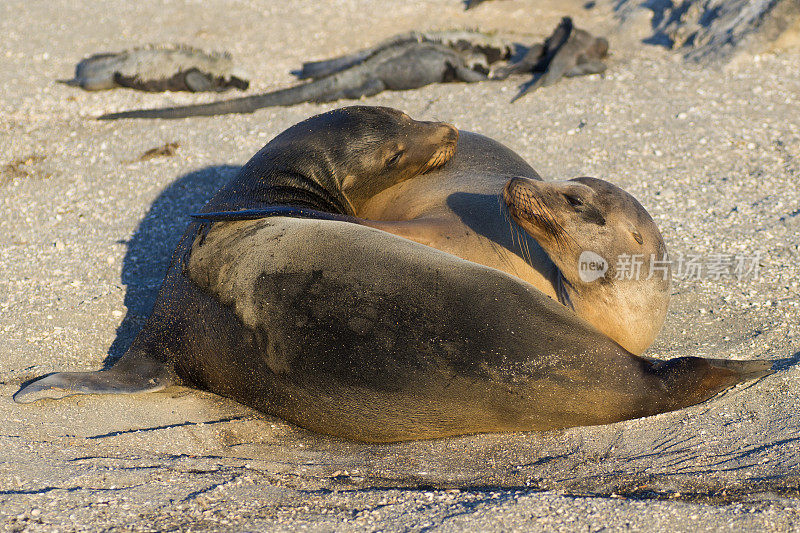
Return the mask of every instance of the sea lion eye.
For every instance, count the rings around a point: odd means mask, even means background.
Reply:
[[[633,231],[632,234],[633,238],[635,239],[637,243],[641,245],[643,243],[643,239],[641,235],[638,231]]]
[[[386,166],[388,167],[393,166],[398,163],[404,152],[401,150],[396,153],[387,161]]]
[[[582,199],[574,195],[568,194],[564,195],[566,199],[572,207],[579,207],[583,205],[583,203]]]

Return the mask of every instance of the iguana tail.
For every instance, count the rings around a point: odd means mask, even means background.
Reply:
[[[341,81],[338,76],[332,76],[304,84],[263,94],[244,97],[206,104],[128,111],[105,114],[99,117],[98,120],[112,120],[129,118],[142,119],[177,119],[198,116],[212,116],[236,113],[251,113],[261,108],[281,106],[290,106],[310,101],[317,102],[325,102],[337,99],[340,91],[336,90]]]

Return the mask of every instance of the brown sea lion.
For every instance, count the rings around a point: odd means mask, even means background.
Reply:
[[[130,350],[112,370],[80,374],[57,374],[30,385],[16,395],[17,401],[85,392],[134,392],[180,382],[212,391],[318,432],[360,441],[387,442],[485,432],[544,430],[579,425],[601,424],[664,412],[698,403],[736,383],[770,373],[770,361],[731,361],[684,357],[666,361],[650,361],[631,354],[564,307],[517,278],[382,231],[346,222],[278,217],[252,221],[220,222],[188,242],[188,250],[172,271],[181,288],[156,311],[145,329],[151,340]]]
[[[416,121],[400,111],[383,107],[351,106],[314,116],[291,127],[273,139],[256,154],[233,179],[210,199],[203,210],[210,211],[247,207],[279,206],[291,213],[308,208],[329,213],[333,218],[358,215],[365,201],[382,189],[444,164],[453,155],[459,132],[450,124]],[[115,393],[157,390],[176,381],[169,358],[176,349],[172,331],[184,327],[171,321],[188,319],[175,309],[189,304],[196,289],[183,272],[195,236],[207,229],[208,222],[191,222],[173,255],[150,318],[122,358],[110,370],[99,372],[57,373],[32,383],[14,396],[18,402],[32,401],[41,397],[58,397],[79,393]]]
[[[563,290],[562,300],[580,316],[634,353],[641,353],[649,346],[664,321],[670,293],[671,274],[666,247],[655,223],[644,208],[630,195],[608,182],[594,178],[583,177],[561,182],[545,182],[521,178],[512,178],[504,188],[504,198],[512,218],[542,246],[560,273],[559,287]]]

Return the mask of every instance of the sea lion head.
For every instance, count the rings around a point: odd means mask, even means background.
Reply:
[[[638,354],[651,344],[662,325],[670,293],[671,272],[664,241],[653,219],[635,198],[615,185],[597,178],[582,177],[564,181],[546,182],[514,177],[505,186],[503,196],[512,219],[541,245],[558,269],[560,286],[559,298],[628,350]],[[629,331],[643,332],[639,339],[630,338]]]
[[[282,168],[292,171],[310,182],[305,184],[305,188],[321,187],[320,194],[332,197],[336,208],[344,214],[357,215],[364,202],[386,188],[445,164],[454,155],[458,138],[458,130],[452,125],[441,122],[416,121],[401,111],[387,107],[349,106],[312,117],[291,127],[266,146],[283,162]]]
[[[349,152],[346,165],[348,171],[342,174],[339,184],[344,195],[356,212],[365,201],[393,185],[444,165],[454,155],[458,139],[458,130],[452,125],[441,122],[417,121],[400,111],[386,107],[355,106],[343,109],[347,119],[347,136],[351,138],[348,147]]]

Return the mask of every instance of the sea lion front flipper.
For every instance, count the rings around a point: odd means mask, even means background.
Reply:
[[[172,368],[164,363],[148,357],[138,357],[128,365],[122,361],[111,369],[91,372],[63,372],[47,375],[28,384],[19,390],[13,398],[16,403],[29,403],[42,399],[58,399],[72,395],[93,394],[128,394],[158,391],[176,383]]]
[[[333,220],[360,223],[360,219],[346,215],[321,211],[309,208],[281,205],[273,205],[264,207],[249,209],[242,209],[234,211],[214,211],[190,214],[192,218],[203,220],[216,221],[231,221],[254,220],[265,218],[281,216],[283,217],[306,218],[328,220]]]
[[[447,238],[451,224],[445,219],[433,217],[427,217],[401,221],[392,221],[361,219],[358,222],[359,224],[381,230],[412,241],[432,247],[437,248],[437,243]]]
[[[312,209],[292,206],[268,206],[262,208],[199,213],[191,214],[193,218],[218,222],[225,222],[251,220],[280,216],[284,217],[303,218],[342,221],[370,227],[426,245],[435,247],[434,243],[447,233],[449,224],[446,220],[430,217],[401,221],[395,221],[375,220],[324,212]]]

